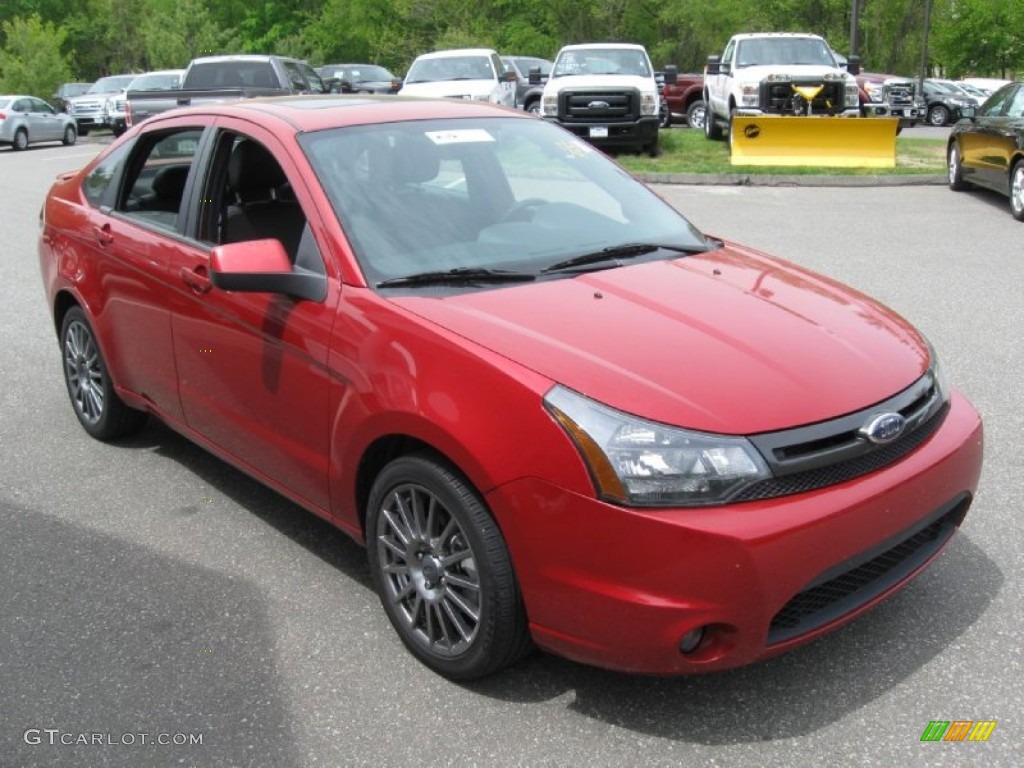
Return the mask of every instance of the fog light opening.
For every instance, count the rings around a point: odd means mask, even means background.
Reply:
[[[705,634],[705,627],[702,626],[689,631],[683,635],[679,643],[679,649],[681,653],[686,654],[692,653],[700,646]]]

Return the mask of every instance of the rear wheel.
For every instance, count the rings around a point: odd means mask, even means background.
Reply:
[[[73,307],[66,314],[62,324],[60,336],[63,357],[65,382],[75,413],[83,428],[93,437],[100,440],[110,440],[136,432],[143,426],[147,418],[146,413],[129,408],[117,394],[92,329],[83,311],[78,307]]]
[[[539,115],[540,113],[540,99],[538,98],[528,102],[525,106],[525,111],[530,114]]]
[[[705,101],[699,100],[690,105],[687,111],[687,123],[690,128],[695,129],[703,129],[708,113]]]
[[[16,151],[22,151],[26,149],[28,145],[28,136],[27,131],[23,128],[19,128],[15,134],[12,143],[12,149]]]
[[[966,189],[969,185],[963,178],[963,173],[962,162],[958,146],[955,142],[950,145],[948,152],[948,179],[950,190],[959,191]]]
[[[515,662],[529,650],[530,642],[520,592],[502,534],[480,496],[454,468],[428,453],[397,458],[384,468],[372,486],[367,513],[367,545],[370,570],[384,610],[405,645],[421,662],[454,681],[481,678]]]
[[[1024,221],[1024,160],[1018,160],[1011,171],[1010,178],[1010,203],[1012,215],[1019,221]]]

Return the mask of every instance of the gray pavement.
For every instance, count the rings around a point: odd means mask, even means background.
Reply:
[[[394,636],[370,587],[363,552],[339,533],[156,423],[130,441],[107,446],[88,439],[75,420],[61,381],[59,355],[45,306],[35,253],[41,197],[56,174],[84,163],[99,146],[0,151],[0,241],[0,317],[6,362],[0,368],[0,692],[0,766],[716,766],[1019,766],[1024,700],[1022,665],[1021,513],[1024,491],[1016,463],[1024,425],[1019,384],[1024,378],[1021,225],[1010,218],[1005,199],[979,192],[956,194],[937,186],[858,188],[657,186],[657,190],[706,231],[776,253],[848,282],[888,303],[924,330],[987,422],[987,456],[981,490],[964,528],[937,563],[907,590],[842,630],[785,656],[741,670],[683,680],[616,675],[540,654],[485,682],[464,686],[448,683],[416,663]],[[986,744],[919,742],[929,720],[998,720]],[[196,737],[202,745],[141,744],[140,734]],[[96,734],[115,744],[60,744]]]

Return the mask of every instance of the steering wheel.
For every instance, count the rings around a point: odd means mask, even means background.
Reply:
[[[527,221],[532,220],[535,210],[541,206],[547,205],[549,201],[539,198],[525,198],[515,204],[501,216],[500,223],[504,223],[520,221]]]

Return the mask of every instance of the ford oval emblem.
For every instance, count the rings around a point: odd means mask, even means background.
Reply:
[[[904,431],[906,424],[906,419],[900,414],[891,412],[878,415],[871,419],[859,432],[873,443],[881,445],[889,443],[897,439]]]
[[[607,101],[599,101],[595,100],[588,103],[587,108],[590,109],[607,109],[611,106]]]

